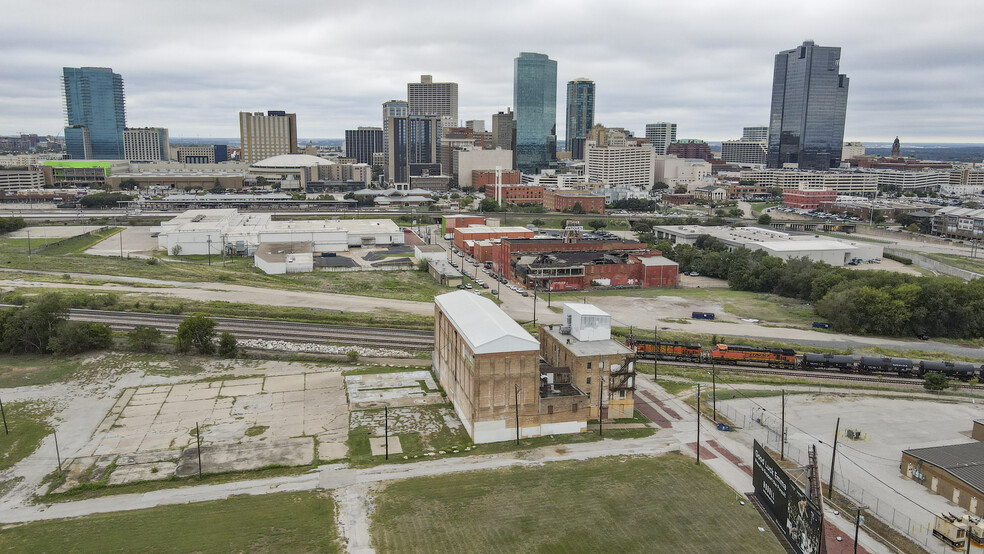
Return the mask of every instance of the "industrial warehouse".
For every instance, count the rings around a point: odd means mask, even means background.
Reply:
[[[240,213],[235,209],[215,209],[210,210],[190,210],[162,224],[158,239],[159,247],[172,254],[191,255],[220,254],[253,256],[262,243],[310,243],[310,252],[318,254],[328,252],[345,252],[351,247],[404,245],[404,234],[391,219],[326,220],[295,220],[283,221],[273,220],[272,215],[267,213]]]
[[[631,417],[634,404],[635,362],[632,351],[611,338],[611,316],[593,306],[566,304],[564,310],[565,324],[548,329],[541,327],[539,342],[490,300],[466,291],[457,291],[435,297],[435,347],[433,359],[434,371],[469,435],[476,444],[555,434],[586,432],[588,419],[601,417]]]
[[[877,243],[839,240],[810,233],[790,233],[758,227],[697,226],[689,225],[669,225],[653,227],[657,241],[667,240],[673,244],[695,244],[700,237],[708,236],[718,240],[730,249],[745,248],[754,251],[761,250],[769,255],[785,259],[805,258],[817,262],[824,262],[834,266],[843,266],[857,259],[864,260],[880,259],[883,255],[883,246]]]

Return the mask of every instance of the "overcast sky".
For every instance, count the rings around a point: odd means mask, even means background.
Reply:
[[[406,84],[424,74],[459,83],[459,118],[491,120],[491,114],[512,105],[513,60],[521,50],[545,53],[558,62],[558,137],[563,137],[566,81],[583,76],[596,81],[596,123],[629,128],[641,135],[647,122],[676,121],[680,138],[727,139],[740,137],[742,126],[767,124],[774,54],[811,39],[824,46],[842,46],[841,71],[851,77],[845,140],[923,142],[984,142],[983,1],[829,0],[812,2],[708,0],[697,2],[582,0],[464,1],[317,0],[313,1],[168,1],[18,2],[7,0],[0,11],[0,134],[27,132],[61,135],[64,124],[61,67],[110,66],[125,79],[128,126],[167,126],[172,137],[239,137],[237,112],[281,109],[297,113],[299,137],[343,137],[345,129],[381,124],[381,102],[406,96]]]

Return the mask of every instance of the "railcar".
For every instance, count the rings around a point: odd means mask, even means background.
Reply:
[[[858,366],[858,362],[853,356],[828,354],[805,353],[802,357],[800,365],[803,369],[811,369],[815,370],[824,369],[836,369],[845,372],[853,372],[857,370]]]
[[[692,344],[673,342],[666,342],[643,339],[629,338],[627,344],[630,348],[634,347],[638,356],[644,359],[651,359],[658,353],[659,359],[663,359],[681,361],[700,362],[702,358],[702,349],[700,344]]]
[[[794,349],[774,348],[757,348],[723,344],[719,344],[708,353],[707,357],[716,363],[736,365],[747,364],[765,364],[770,367],[783,368],[796,368],[796,353]]]
[[[978,376],[980,369],[972,364],[964,362],[936,361],[919,361],[919,376],[921,377],[928,373],[940,373],[948,377],[957,378],[963,380],[969,380],[974,377]]]

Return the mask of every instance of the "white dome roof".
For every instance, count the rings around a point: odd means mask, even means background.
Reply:
[[[267,158],[256,162],[250,167],[261,168],[294,168],[309,167],[323,165],[332,165],[331,161],[315,156],[303,154],[286,154]]]

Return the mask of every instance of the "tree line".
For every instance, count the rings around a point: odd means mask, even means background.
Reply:
[[[984,335],[984,280],[964,281],[952,277],[907,275],[888,271],[856,271],[802,258],[787,261],[761,252],[740,248],[729,251],[725,245],[712,237],[699,238],[695,245],[673,245],[668,242],[657,243],[655,247],[679,264],[682,272],[696,271],[704,275],[726,279],[731,289],[775,294],[809,302],[817,315],[841,332],[895,336],[920,335],[955,338],[978,338]]]

